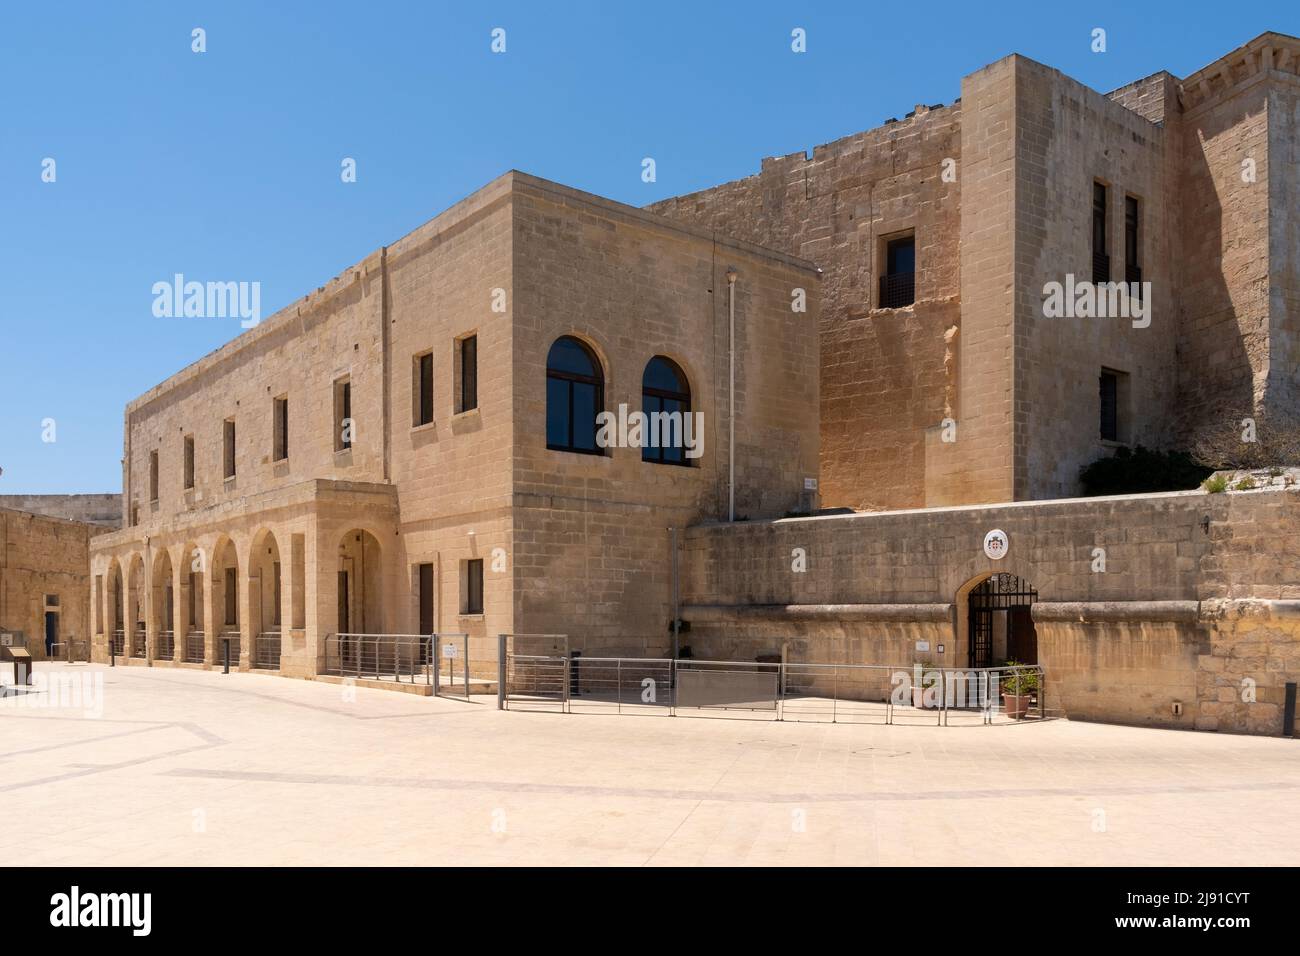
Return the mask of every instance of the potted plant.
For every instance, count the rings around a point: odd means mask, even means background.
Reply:
[[[1012,670],[1002,675],[1001,688],[1004,710],[1007,716],[1016,720],[1022,720],[1027,713],[1033,696],[1039,689],[1039,678],[1036,671],[1024,669],[1028,666],[1015,661],[1008,661],[1004,666]]]

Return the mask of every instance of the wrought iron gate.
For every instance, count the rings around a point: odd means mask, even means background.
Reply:
[[[997,573],[970,591],[968,596],[969,666],[973,668],[985,668],[993,666],[993,615],[995,611],[1027,608],[1037,600],[1037,591],[1018,577],[1009,573]],[[1032,622],[1027,613],[1008,613],[1007,618],[1009,654],[1016,648],[1034,649],[1020,652],[1034,659],[1018,661],[1027,664],[1036,663],[1036,642]],[[1026,633],[1013,633],[1018,629]]]

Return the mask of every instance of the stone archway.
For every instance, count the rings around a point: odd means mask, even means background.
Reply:
[[[1037,590],[1026,580],[1010,572],[996,572],[980,576],[964,585],[959,596],[967,666],[974,668],[996,667],[1010,660],[1023,664],[1034,664],[1038,662],[1036,629],[1032,618],[1031,607],[1038,597]]]

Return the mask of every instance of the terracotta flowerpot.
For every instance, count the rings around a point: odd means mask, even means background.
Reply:
[[[1024,718],[1030,706],[1031,694],[1015,695],[1007,693],[1003,695],[1003,700],[1005,715],[1018,721]]]

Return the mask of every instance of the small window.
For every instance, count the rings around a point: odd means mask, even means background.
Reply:
[[[184,490],[194,489],[195,476],[194,439],[192,435],[186,435],[183,441],[183,466]]]
[[[334,415],[334,448],[336,452],[351,449],[354,431],[352,415],[350,378],[343,378],[334,383],[333,397]]]
[[[414,357],[414,379],[413,426],[427,425],[433,421],[434,413],[433,386],[434,382],[433,369],[433,354],[429,352]]]
[[[1123,372],[1102,368],[1099,379],[1100,437],[1104,441],[1126,443],[1130,440],[1127,410],[1129,398],[1129,375]]]
[[[289,452],[289,420],[287,395],[274,399],[273,406],[273,461],[282,461],[288,458]]]
[[[200,612],[202,588],[202,579],[200,573],[192,571],[189,575],[189,583],[187,609],[187,623],[192,628],[196,628],[201,624],[200,617]]]
[[[223,428],[223,452],[224,478],[229,479],[236,476],[236,460],[235,456],[236,440],[236,433],[235,420],[232,418],[225,420]]]
[[[458,398],[456,412],[464,412],[477,408],[477,338],[475,334],[458,340],[457,358]]]
[[[133,502],[131,508],[131,525],[136,527],[139,523],[139,505]]]
[[[226,626],[238,626],[238,613],[237,572],[235,568],[226,568],[224,572],[224,585],[225,622]]]
[[[46,607],[59,607],[59,598],[57,594],[46,594],[44,598]]]
[[[1125,281],[1130,287],[1130,293],[1140,300],[1141,292],[1142,273],[1140,259],[1140,222],[1141,214],[1139,201],[1136,197],[1126,196],[1125,201]]]
[[[483,559],[472,559],[465,562],[465,587],[462,597],[462,614],[483,614]]]
[[[642,449],[642,457],[644,461],[682,465],[689,465],[690,461],[686,456],[686,431],[691,410],[690,385],[680,367],[666,357],[656,356],[647,363],[643,376],[642,408],[647,420],[648,435]]]
[[[565,336],[556,340],[548,353],[546,389],[546,439],[548,449],[600,455],[605,453],[597,444],[596,418],[603,409],[603,376],[600,364],[592,351],[576,338]]]
[[[1110,273],[1109,256],[1107,250],[1107,217],[1108,187],[1100,182],[1094,182],[1092,239],[1093,259],[1093,283],[1110,282]]]
[[[418,565],[419,607],[419,616],[418,633],[423,634],[431,634],[435,631],[434,620],[434,567],[432,563],[423,563]]]
[[[915,235],[906,235],[886,240],[884,257],[885,271],[880,280],[880,308],[900,308],[912,305],[915,300]]]
[[[159,453],[156,449],[150,452],[149,467],[149,480],[150,502],[157,503],[159,499]]]

